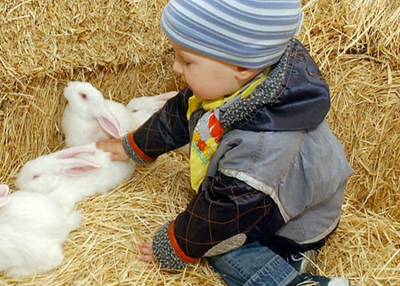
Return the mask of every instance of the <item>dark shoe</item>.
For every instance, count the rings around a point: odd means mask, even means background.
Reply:
[[[339,278],[337,277],[333,278],[329,278],[321,276],[316,276],[309,274],[305,273],[300,275],[287,286],[297,285],[298,286],[303,286],[307,285],[309,286],[313,285],[317,286],[350,286],[351,284],[349,280],[345,278]]]
[[[306,273],[316,274],[317,257],[317,253],[318,254],[316,250],[310,250],[302,253],[293,254],[288,257],[287,260],[290,265],[297,270],[299,274]]]

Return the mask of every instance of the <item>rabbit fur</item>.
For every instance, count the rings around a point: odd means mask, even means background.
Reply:
[[[61,209],[59,205],[45,195],[22,190],[16,191],[9,195],[8,194],[9,189],[7,185],[0,185],[0,271],[5,273],[6,277],[21,277],[28,276],[38,273],[44,273],[60,265],[64,259],[62,245],[66,240],[70,231],[77,229],[80,226],[81,214],[77,211],[67,214]]]
[[[125,134],[131,130],[134,124],[130,113],[123,104],[109,100],[105,100],[101,92],[88,82],[73,81],[68,83],[64,90],[64,96],[68,101],[62,117],[62,129],[65,136],[66,147],[80,146],[89,143],[110,138],[120,138]]]
[[[132,130],[136,130],[139,127],[146,121],[156,112],[160,110],[165,105],[166,101],[173,97],[177,95],[178,92],[174,91],[154,96],[148,96],[138,97],[133,99],[127,104],[126,109],[131,113],[131,117],[133,120],[133,126]]]
[[[136,129],[141,125],[155,112],[161,109],[167,100],[176,95],[176,91],[169,92],[155,96],[146,96],[132,99],[127,106],[111,100],[105,100],[101,92],[88,82],[73,81],[68,83],[64,90],[64,97],[69,100],[62,117],[62,129],[65,135],[65,139],[66,147],[78,146],[93,142],[110,138],[120,138],[126,133]]]
[[[64,149],[60,151],[41,156],[26,163],[19,173],[15,184],[17,188],[39,193],[46,194],[58,203],[65,211],[69,212],[73,210],[76,203],[89,196],[96,194],[103,194],[117,187],[126,181],[130,179],[135,169],[134,164],[129,161],[111,161],[110,154],[101,150],[96,148],[95,143]]]

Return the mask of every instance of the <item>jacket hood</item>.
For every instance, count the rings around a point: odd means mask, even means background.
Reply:
[[[324,119],[330,108],[330,101],[329,88],[319,69],[302,44],[297,40],[293,39],[278,63],[272,66],[267,78],[254,91],[250,98],[241,98],[231,104],[221,115],[221,125],[226,128],[235,128],[243,130],[262,131],[290,131],[316,128]]]

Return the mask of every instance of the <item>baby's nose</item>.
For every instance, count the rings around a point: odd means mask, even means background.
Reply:
[[[183,70],[182,66],[179,62],[175,60],[173,66],[174,73],[175,71],[178,74],[183,74]]]

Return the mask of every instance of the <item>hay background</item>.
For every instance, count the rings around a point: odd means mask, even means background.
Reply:
[[[343,145],[354,172],[347,189],[342,221],[336,233],[319,254],[320,273],[331,276],[346,276],[353,279],[353,285],[400,285],[400,172],[398,168],[400,136],[400,2],[395,0],[354,0],[350,1],[304,0],[305,20],[300,38],[319,64],[331,87],[332,107],[328,117],[329,124]],[[68,80],[90,81],[109,98],[126,103],[132,97],[157,94],[182,87],[182,83],[172,72],[173,53],[159,27],[160,12],[167,0],[73,0],[67,1],[11,0],[0,2],[0,114],[0,181],[7,183],[13,188],[16,175],[25,162],[40,155],[62,148],[63,138],[60,129],[60,119],[65,103],[62,90]],[[88,198],[77,206],[83,213],[83,225],[72,234],[64,247],[66,257],[63,265],[48,273],[20,280],[6,279],[0,273],[0,285],[225,285],[204,262],[182,272],[163,272],[156,269],[146,269],[146,264],[136,261],[137,242],[150,239],[157,228],[183,210],[193,193],[189,192],[187,158],[178,152],[162,156],[152,167],[138,167],[131,181],[106,195]]]

